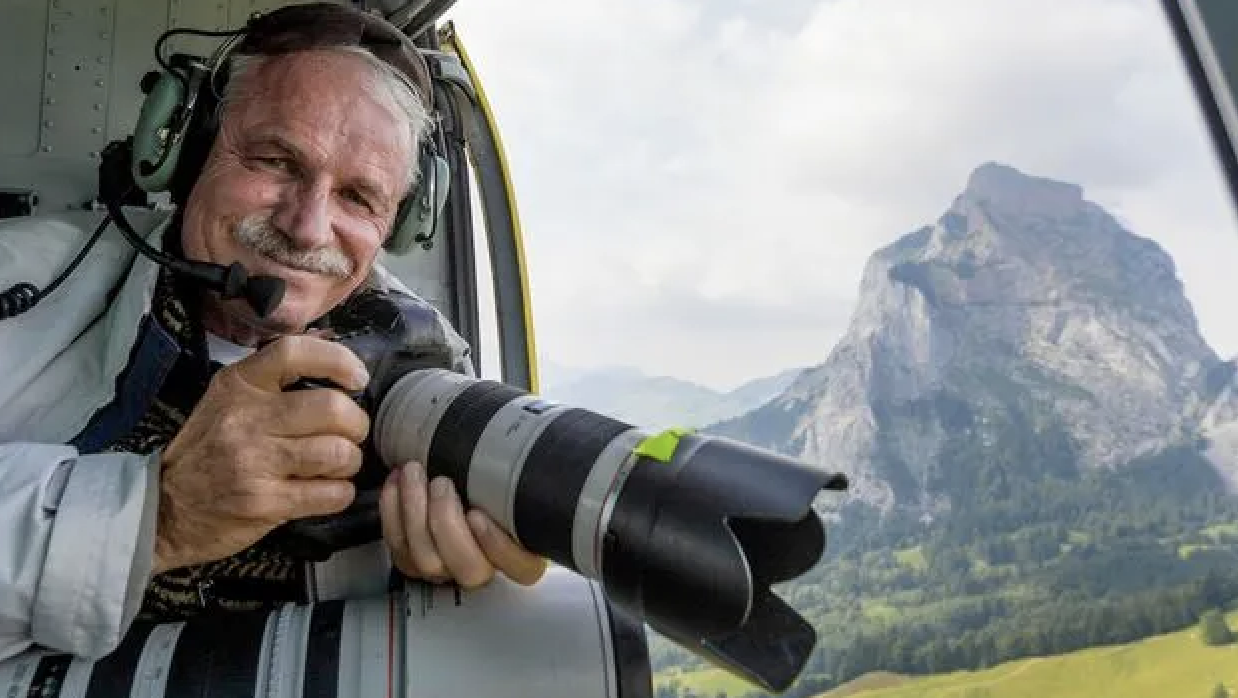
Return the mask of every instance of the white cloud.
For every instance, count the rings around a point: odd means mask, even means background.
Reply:
[[[542,0],[536,3],[467,0],[452,12],[497,113],[513,166],[527,240],[539,346],[559,361],[580,365],[625,363],[722,387],[793,365],[820,362],[846,325],[863,264],[872,250],[938,217],[978,163],[998,159],[1033,174],[1071,180],[1142,234],[1155,238],[1173,254],[1208,338],[1221,353],[1238,352],[1238,328],[1231,328],[1226,308],[1238,257],[1238,237],[1196,108],[1156,1],[1078,0],[1048,6],[1041,0],[610,0]]]

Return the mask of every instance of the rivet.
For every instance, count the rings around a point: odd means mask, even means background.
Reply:
[[[51,152],[52,150],[52,146],[50,145],[45,145],[41,148],[43,152]]]
[[[103,107],[103,105],[99,103],[94,103],[93,107],[95,111],[101,111]]]
[[[101,128],[97,127],[92,127],[91,131],[93,134],[97,134],[101,133]]]
[[[57,78],[56,77],[55,73],[49,71],[48,75],[48,79],[50,80],[54,80]]]
[[[44,121],[44,125],[46,128],[50,128],[54,125],[53,121],[49,119]]]
[[[103,87],[105,82],[101,79],[97,79],[95,82],[95,86],[99,87]]]
[[[98,56],[96,61],[100,64],[106,64],[106,57],[102,56]]]
[[[94,151],[92,151],[88,153],[89,157],[89,158],[93,159],[97,158],[99,154]]]
[[[55,104],[55,98],[51,97],[47,97],[49,98],[46,98],[45,103],[49,105]]]
[[[108,32],[104,31],[99,33],[99,37],[102,39],[108,39],[109,35]]]
[[[56,55],[55,49],[53,48],[49,48],[48,51],[48,55],[52,56]]]

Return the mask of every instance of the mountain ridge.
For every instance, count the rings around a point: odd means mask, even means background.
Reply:
[[[551,367],[540,393],[550,399],[593,410],[646,429],[659,429],[674,426],[697,428],[746,413],[779,395],[804,369],[799,367],[788,368],[771,375],[753,378],[725,392],[691,381],[663,375],[650,374],[631,366],[614,366],[586,369],[572,367],[544,358],[542,362]]]

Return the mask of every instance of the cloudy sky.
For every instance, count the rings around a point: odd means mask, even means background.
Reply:
[[[979,163],[995,159],[1030,173],[1073,181],[1137,232],[1160,241],[1175,259],[1206,336],[1221,354],[1238,354],[1238,326],[1227,311],[1238,285],[1238,229],[1158,5],[1152,0],[705,0],[461,0],[452,13],[496,110],[513,169],[527,245],[539,350],[556,361],[578,366],[625,364],[726,389],[748,378],[822,361],[847,325],[864,261],[873,250],[938,217]]]

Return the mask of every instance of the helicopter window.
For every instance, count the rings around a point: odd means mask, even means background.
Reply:
[[[1226,663],[1238,617],[1238,369],[1238,330],[1230,319],[1238,238],[1233,203],[1160,4],[1151,0],[1081,0],[1048,11],[1036,0],[875,0],[863,2],[708,3],[687,1],[567,11],[562,3],[503,11],[497,4],[461,3],[456,13],[500,113],[522,200],[530,265],[538,271],[535,308],[548,396],[652,426],[686,424],[850,473],[861,484],[843,501],[824,495],[820,507],[833,515],[825,561],[781,590],[819,631],[818,647],[789,695],[798,698],[836,689],[862,697],[931,696],[1097,695],[1099,685],[1123,694],[1238,695]],[[652,644],[660,697],[766,695],[660,637]],[[1155,675],[1198,665],[1157,689]]]

